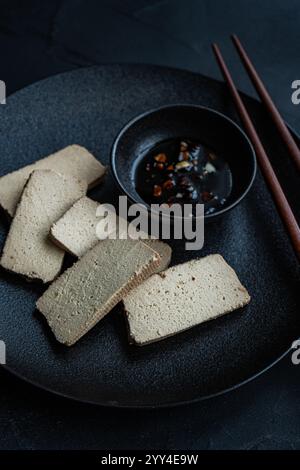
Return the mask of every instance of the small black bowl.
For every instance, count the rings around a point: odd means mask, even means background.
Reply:
[[[150,205],[145,203],[136,190],[135,183],[135,176],[137,164],[149,150],[162,141],[170,139],[183,137],[200,142],[223,156],[229,165],[232,175],[232,191],[225,204],[211,213],[205,215],[205,219],[211,219],[223,214],[234,207],[245,197],[253,183],[256,172],[256,156],[250,141],[243,130],[228,117],[212,109],[196,105],[177,104],[163,107],[148,111],[138,116],[125,125],[116,138],[112,148],[111,159],[111,166],[114,178],[122,192],[126,194],[132,202],[143,204],[150,210]]]

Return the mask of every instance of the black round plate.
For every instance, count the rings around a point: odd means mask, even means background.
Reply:
[[[158,343],[141,348],[128,345],[125,321],[120,306],[116,308],[74,347],[68,348],[57,343],[35,307],[35,302],[44,289],[0,270],[0,338],[7,343],[7,368],[27,380],[49,390],[76,399],[100,404],[120,406],[159,406],[187,402],[221,392],[243,382],[269,365],[287,350],[300,331],[298,265],[259,171],[256,180],[249,194],[237,208],[206,227],[204,248],[200,253],[185,252],[181,243],[174,247],[173,263],[212,253],[221,253],[234,268],[252,296],[252,301],[247,308]],[[226,88],[219,82],[188,72],[152,66],[111,65],[78,70],[50,78],[20,91],[8,99],[8,105],[0,107],[0,171],[3,175],[72,143],[84,145],[104,163],[108,163],[112,143],[117,133],[127,121],[143,111],[163,105],[181,102],[204,105],[218,110],[236,119]],[[295,170],[260,104],[244,97],[295,210],[299,216],[298,180]],[[109,174],[103,186],[92,192],[92,196],[104,202],[116,202],[117,190]],[[0,242],[3,247],[8,228],[3,219],[0,228]]]

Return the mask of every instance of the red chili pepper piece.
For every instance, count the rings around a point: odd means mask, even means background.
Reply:
[[[163,188],[167,190],[169,190],[173,188],[174,186],[174,182],[170,179],[166,181],[163,184]]]
[[[166,154],[162,153],[159,154],[154,157],[154,158],[157,162],[164,163],[166,163],[167,159],[167,158]]]
[[[161,186],[157,185],[154,185],[153,190],[153,194],[156,198],[157,197],[161,196],[162,192],[162,190]]]
[[[203,201],[203,202],[207,202],[211,200],[213,198],[213,194],[207,191],[205,191],[201,193],[201,197]]]
[[[164,163],[159,162],[154,164],[155,168],[156,168],[161,171],[162,170],[164,169]]]

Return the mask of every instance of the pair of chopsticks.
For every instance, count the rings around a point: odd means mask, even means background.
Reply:
[[[212,47],[222,74],[227,84],[238,113],[255,150],[260,168],[269,189],[272,195],[279,214],[289,236],[296,255],[300,262],[300,230],[296,219],[275,173],[262,143],[255,129],[254,125],[242,100],[236,87],[218,46],[214,43]],[[287,148],[289,155],[293,160],[298,170],[300,170],[300,151],[278,111],[270,96],[264,86],[240,41],[235,34],[232,38],[234,44],[249,76],[277,129],[281,137]]]

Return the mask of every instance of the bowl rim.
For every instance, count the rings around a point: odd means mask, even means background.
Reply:
[[[113,142],[110,154],[110,165],[112,170],[112,174],[115,181],[120,190],[125,194],[132,203],[144,204],[148,212],[152,211],[148,203],[142,200],[137,200],[129,194],[128,190],[119,177],[119,174],[117,170],[117,164],[116,153],[120,140],[128,130],[131,127],[137,122],[152,114],[171,108],[191,108],[208,112],[216,115],[224,120],[237,129],[248,145],[252,159],[253,168],[250,180],[245,189],[238,198],[234,200],[231,204],[210,214],[204,215],[204,220],[213,219],[229,211],[238,205],[250,191],[255,179],[257,171],[257,157],[253,145],[248,136],[241,126],[232,119],[221,112],[209,107],[201,105],[186,103],[176,103],[172,104],[164,105],[158,107],[149,109],[137,115],[129,120],[120,130],[117,134]]]

